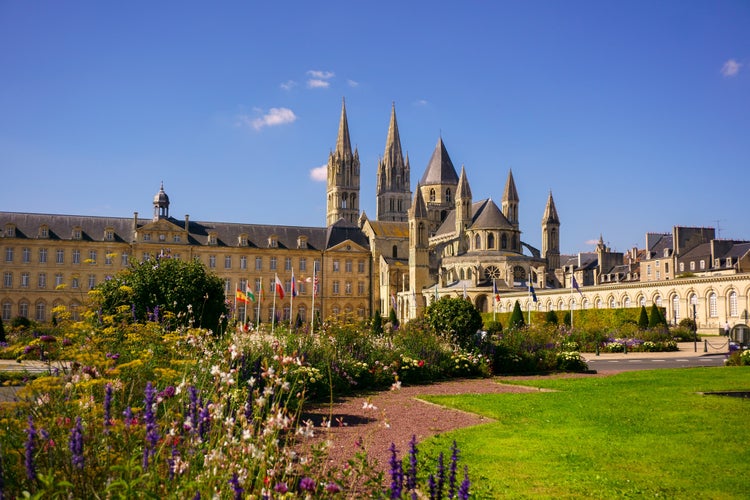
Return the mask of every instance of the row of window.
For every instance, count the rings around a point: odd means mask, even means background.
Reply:
[[[694,311],[690,309],[686,317],[681,314],[680,306],[681,300],[680,296],[676,294],[672,296],[672,316],[676,323],[684,317],[693,318]],[[739,317],[739,313],[738,296],[736,291],[730,291],[727,296],[728,304],[728,317]],[[719,318],[718,303],[718,295],[714,292],[710,292],[707,297],[708,311],[709,318]],[[613,309],[620,306],[626,308],[633,307],[630,297],[625,297],[622,304],[616,301],[614,297],[610,297],[607,302],[607,308]],[[578,309],[578,304],[575,298],[571,298],[570,302],[566,303],[563,299],[559,299],[557,305],[558,310],[574,309]],[[698,307],[698,296],[695,294],[691,294],[688,299],[691,309]],[[553,306],[551,300],[544,305],[540,302],[536,306],[538,310],[552,310]],[[662,307],[663,302],[661,296],[656,296],[653,301],[658,307]],[[599,298],[594,303],[595,309],[601,309],[605,303]],[[584,298],[581,305],[584,310],[590,308],[590,303],[588,299]],[[638,306],[646,306],[646,298],[641,296]],[[499,312],[503,312],[505,305],[501,303],[499,308]],[[512,310],[513,304],[507,303],[508,311]],[[696,309],[695,313],[700,313]]]
[[[305,281],[295,281],[296,292],[304,296],[309,294],[308,285],[310,284]],[[343,295],[353,295],[354,289],[354,283],[346,280],[343,284]],[[337,280],[333,280],[331,284],[333,296],[342,294],[342,283]],[[224,283],[225,294],[232,297],[233,291],[233,281],[229,278],[225,278]],[[356,291],[358,296],[365,296],[366,292],[366,284],[363,280],[356,283]],[[268,279],[267,287],[264,289],[264,293],[274,293],[275,287],[275,277]],[[261,293],[262,278],[255,278],[253,286],[254,293],[259,294]],[[292,290],[292,286],[291,279],[286,279],[283,284],[284,290],[287,295],[291,294]],[[238,290],[245,291],[248,285],[248,280],[240,279],[236,284]],[[316,288],[313,292],[317,295],[319,292]]]
[[[57,249],[53,252],[46,248],[39,248],[37,252],[37,263],[44,264],[48,263],[54,257],[54,264],[66,264],[66,251],[63,249]],[[86,263],[89,264],[96,264],[98,260],[98,250],[89,250],[87,255],[78,249],[74,249],[70,251],[71,263],[76,264]],[[28,264],[32,262],[32,248],[24,247],[20,251],[21,263]],[[13,263],[16,256],[16,249],[13,247],[5,247],[5,263]],[[104,255],[104,264],[109,266],[113,264],[118,255],[107,251]],[[120,254],[120,262],[124,267],[128,264],[129,255],[125,253]]]
[[[80,289],[83,283],[87,284],[88,289],[93,289],[97,283],[97,279],[95,274],[90,274],[85,278],[78,276],[72,276],[69,283],[66,283],[63,273],[55,273],[53,277],[44,272],[36,273],[35,285],[39,289],[45,289],[50,286],[54,289],[68,285],[73,289]],[[27,272],[20,272],[18,286],[21,288],[29,288],[33,286],[31,273]],[[3,274],[3,288],[10,289],[14,288],[15,284],[15,276],[13,272],[6,270]],[[55,284],[50,283],[51,278]]]
[[[27,300],[18,301],[17,310],[14,315],[13,304],[10,300],[5,300],[0,307],[1,311],[2,320],[6,322],[10,321],[15,316],[19,316],[27,318],[31,318],[32,306]],[[48,309],[47,302],[40,300],[33,305],[33,320],[40,322],[46,322],[49,318],[47,317]],[[80,320],[79,311],[79,306],[76,302],[68,307],[72,319],[76,321]]]
[[[496,247],[495,234],[491,232],[486,234],[486,245],[482,246],[482,239],[481,234],[476,234],[474,238],[474,250],[480,250],[485,249],[490,250],[494,250]],[[505,233],[501,233],[500,240],[500,249],[504,250],[508,248],[509,241],[508,243],[509,236]],[[510,236],[510,245],[512,250],[517,250],[518,248],[517,240],[514,236]]]
[[[81,227],[77,226],[71,230],[71,239],[76,240],[82,240],[83,231]],[[5,228],[5,236],[13,239],[16,235],[16,227],[12,224],[7,224]],[[50,238],[49,226],[43,225],[39,228],[38,237],[42,239]],[[104,231],[104,241],[114,241],[115,237],[115,233],[113,228],[106,228]]]

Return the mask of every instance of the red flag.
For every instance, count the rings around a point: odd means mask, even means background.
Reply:
[[[276,292],[279,296],[280,299],[283,299],[285,295],[283,286],[280,280],[279,279],[277,273],[275,276],[275,286]]]

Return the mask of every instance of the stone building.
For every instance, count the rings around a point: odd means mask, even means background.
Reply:
[[[236,314],[253,322],[272,319],[271,291],[277,274],[287,290],[285,298],[277,300],[275,311],[280,320],[310,321],[314,311],[322,317],[345,313],[364,319],[379,311],[386,316],[392,307],[403,322],[419,316],[428,304],[444,295],[468,299],[482,312],[509,311],[517,299],[525,310],[633,307],[655,304],[666,308],[670,322],[693,316],[701,328],[710,329],[747,322],[750,290],[750,242],[716,239],[713,228],[674,227],[672,233],[647,233],[644,248],[615,253],[600,239],[594,252],[569,256],[560,254],[561,221],[551,191],[541,212],[541,250],[525,243],[519,223],[520,198],[512,171],[508,170],[499,204],[485,193],[480,197],[470,184],[470,166],[456,170],[441,136],[412,193],[409,157],[403,153],[394,104],[391,111],[383,158],[364,169],[377,177],[375,220],[360,210],[360,162],[358,150],[352,149],[345,103],[343,101],[335,146],[328,156],[325,227],[310,227],[200,221],[170,216],[170,199],[162,185],[152,201],[152,217],[120,217],[0,212],[0,315],[4,322],[21,315],[39,321],[50,321],[53,307],[64,304],[77,316],[89,289],[128,266],[131,259],[142,260],[159,255],[182,259],[198,259],[224,280],[227,300],[232,301],[235,288],[248,287],[264,294],[259,302],[237,307]],[[290,294],[293,273],[299,294]]]

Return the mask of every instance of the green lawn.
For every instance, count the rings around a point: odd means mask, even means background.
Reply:
[[[433,438],[419,447],[424,456],[434,456],[435,450],[445,450],[455,438],[461,451],[460,464],[468,465],[475,498],[627,498],[631,497],[682,498],[748,498],[750,494],[749,399],[701,395],[702,391],[750,390],[750,367],[723,367],[629,372],[608,377],[556,378],[511,382],[556,391],[513,394],[447,396],[424,397],[428,401],[488,416],[497,422],[461,430]]]

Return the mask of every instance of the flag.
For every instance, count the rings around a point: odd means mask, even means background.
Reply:
[[[530,279],[528,283],[529,287],[529,293],[531,294],[533,302],[537,302],[537,296],[536,296],[534,287],[532,285]]]
[[[236,302],[247,303],[248,301],[247,297],[245,293],[238,289],[237,288],[235,298]]]
[[[391,297],[391,301],[392,307],[397,313],[397,304],[396,299],[394,294],[392,292]]]
[[[572,288],[575,289],[582,297],[582,293],[580,289],[577,281],[574,275],[572,278]]]
[[[285,295],[283,286],[277,274],[275,274],[275,291],[279,296],[280,299],[283,299]]]
[[[495,301],[498,301],[499,303],[500,298],[496,284],[496,283],[493,279],[493,294]]]
[[[316,274],[313,279],[313,296],[317,296],[318,294],[318,288],[319,282],[318,277]]]
[[[296,283],[293,269],[292,268],[291,285],[291,293],[292,297],[296,297],[298,294],[296,286]]]
[[[246,289],[245,293],[248,300],[255,302],[256,298],[254,293],[250,286],[250,284],[249,279],[246,285]]]

